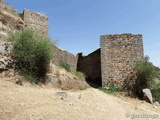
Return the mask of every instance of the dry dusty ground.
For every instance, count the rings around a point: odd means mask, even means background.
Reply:
[[[57,89],[44,87],[45,86],[38,87],[27,85],[21,86],[17,85],[13,82],[6,81],[1,78],[0,81],[0,120],[129,120],[136,116],[133,115],[147,115],[155,115],[155,119],[160,120],[160,108],[156,109],[152,108],[152,106],[146,102],[140,101],[136,99],[132,99],[127,97],[109,95],[102,92],[97,89],[91,88],[86,89],[88,90],[78,91],[66,91],[69,97],[63,100],[56,96],[55,93],[61,91]],[[149,120],[153,118],[133,118],[139,120]],[[142,117],[144,116],[139,116]]]

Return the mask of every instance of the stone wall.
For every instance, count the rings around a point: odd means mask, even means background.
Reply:
[[[57,66],[58,65],[60,61],[66,62],[66,63],[70,64],[71,68],[71,71],[75,71],[77,70],[85,73],[89,79],[96,83],[99,80],[98,84],[100,84],[104,87],[110,84],[114,83],[119,86],[122,86],[125,80],[130,76],[131,76],[133,71],[132,68],[133,63],[137,60],[143,59],[144,55],[143,54],[143,50],[142,35],[140,34],[135,35],[129,33],[127,34],[102,35],[100,38],[100,44],[101,48],[95,51],[87,56],[83,56],[79,54],[80,55],[76,57],[76,56],[64,50],[57,48],[55,50],[54,62]],[[16,30],[21,28],[24,26],[31,28],[40,32],[43,34],[48,36],[48,19],[45,15],[27,10],[25,9],[22,14],[19,14],[13,7],[6,3],[2,0],[0,0],[0,43],[6,40],[8,32]],[[101,82],[101,78],[102,78],[102,82]],[[3,44],[2,46],[1,47],[3,48]],[[78,60],[78,65],[77,63]]]
[[[136,60],[140,60],[144,58],[143,50],[142,35],[140,34],[135,35],[133,34],[127,33],[125,34],[121,34],[107,35],[103,35],[100,37],[101,55],[101,62],[102,80],[102,86],[104,87],[113,83],[114,83],[119,86],[122,86],[127,78],[132,75],[133,70],[132,69],[133,64]]]
[[[45,15],[38,13],[25,9],[24,9],[23,13],[19,13],[10,5],[6,3],[2,0],[0,0],[0,44],[2,41],[2,43],[6,41],[7,37],[9,32],[12,31],[12,32],[23,27],[27,27],[37,31],[43,34],[48,36],[48,19]],[[55,50],[54,63],[57,65],[59,65],[59,62],[62,61],[67,63],[70,64],[71,68],[71,71],[76,71],[77,63],[77,57],[74,55],[64,50],[60,49],[57,46]]]
[[[48,36],[48,19],[45,15],[38,13],[25,9],[24,8],[23,15],[23,19],[25,26],[38,31],[38,32],[42,32],[41,33]]]
[[[83,72],[87,77],[87,81],[88,81],[95,84],[99,86],[101,86],[101,64],[100,55],[101,57],[100,53],[100,49],[99,49],[95,51],[86,56],[82,56],[82,53],[79,53],[78,56],[77,71]]]
[[[6,41],[8,33],[8,32],[12,31],[12,33],[15,29],[19,29],[23,26],[23,22],[22,20],[19,16],[18,12],[11,6],[3,1],[0,1],[0,41]]]
[[[68,63],[70,65],[72,73],[73,72],[75,72],[77,67],[77,57],[71,53],[68,52],[57,47],[56,47],[54,51],[54,55],[53,62],[54,64],[59,65],[60,60],[61,61],[65,63]]]
[[[2,0],[0,0],[0,21],[3,21],[1,22],[0,23],[1,27],[2,22],[9,21],[10,24],[7,25],[13,25],[8,27],[12,28],[10,27],[18,29],[22,27],[24,25],[26,27],[36,30],[41,33],[48,36],[48,19],[45,15],[38,13],[25,9],[24,10],[22,14],[18,13],[12,6],[6,3]],[[22,25],[18,26],[20,22],[20,24]]]
[[[2,0],[0,0],[0,10],[1,10],[11,13],[13,15],[18,16],[18,13],[13,7]]]
[[[11,52],[13,48],[13,43],[11,42],[5,42],[7,43],[0,44],[0,70],[11,69],[13,68],[13,63],[14,63],[11,57]]]
[[[13,48],[13,43],[11,42],[7,42],[3,43],[0,43],[0,77],[9,77],[14,75],[15,73],[14,69],[15,67],[14,60],[12,58],[11,52]]]

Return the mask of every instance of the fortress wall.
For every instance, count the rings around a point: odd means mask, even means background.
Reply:
[[[113,83],[119,86],[122,86],[127,77],[131,76],[133,71],[133,65],[135,61],[140,60],[144,58],[143,49],[142,35],[140,34],[135,34],[128,33],[124,34],[119,34],[107,35],[103,35],[100,37],[101,55],[101,62],[102,80],[102,86],[105,87],[105,86],[113,84]]]
[[[10,5],[2,0],[0,0],[0,10],[1,10],[11,13],[13,15],[18,16],[18,12]]]
[[[25,9],[24,8],[23,15],[23,19],[25,26],[30,28],[36,30],[41,33],[48,36],[48,19],[45,15],[35,12]]]
[[[65,63],[68,63],[70,65],[71,69],[72,72],[76,72],[77,64],[77,57],[71,53],[70,53],[67,51],[61,49],[57,47],[56,47],[54,51],[54,55],[53,62],[54,64],[59,65],[60,60],[61,61]]]
[[[99,86],[101,86],[101,62],[100,57],[101,59],[100,55],[101,57],[100,53],[100,49],[97,49],[97,50],[93,52],[86,56],[83,56],[82,53],[79,53],[78,56],[77,71],[81,71],[82,72],[87,76],[87,80],[90,82],[97,84]]]

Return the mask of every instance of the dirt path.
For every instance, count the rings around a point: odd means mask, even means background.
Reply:
[[[138,100],[120,96],[119,97],[111,95],[106,94],[96,89],[90,88],[86,90],[73,92],[69,91],[65,91],[68,93],[68,97],[62,100],[56,95],[56,92],[60,92],[61,90],[51,88],[39,87],[32,87],[29,85],[21,86],[14,84],[16,83],[0,80],[0,120],[129,120],[133,118],[135,114],[144,115],[155,115],[156,119],[160,119],[160,109],[154,109],[150,104]],[[142,120],[141,118],[135,118],[135,120]],[[143,120],[150,120],[151,119],[144,118]]]

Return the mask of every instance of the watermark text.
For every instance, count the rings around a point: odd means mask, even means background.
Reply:
[[[127,114],[129,113],[125,114],[125,117],[128,118],[134,119],[137,118],[135,119],[140,118],[140,119],[143,118],[151,118],[152,119],[159,118],[159,115],[157,114],[144,114],[146,113],[142,114]]]

